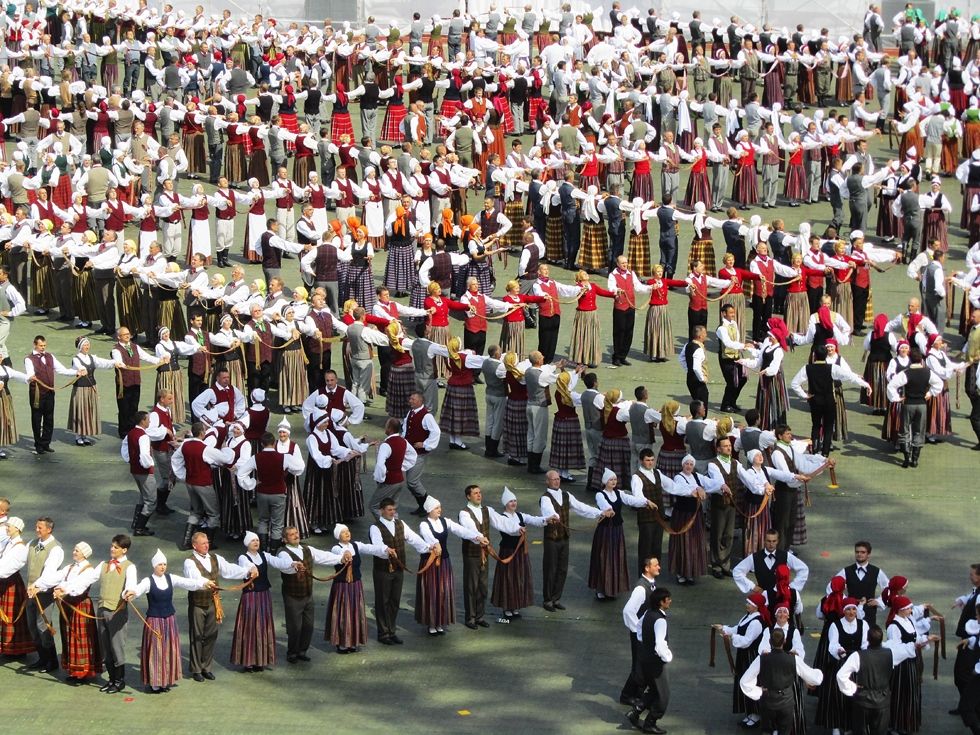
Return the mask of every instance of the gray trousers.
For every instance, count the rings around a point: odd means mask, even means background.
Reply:
[[[375,618],[378,630],[379,639],[395,636],[397,625],[397,616],[399,609],[402,590],[404,573],[399,569],[390,572],[386,568],[380,569],[374,568],[373,577],[375,600]]]
[[[115,294],[116,278],[113,271],[106,271],[110,277],[102,277],[103,271],[96,271],[92,280],[95,288],[99,319],[103,328],[114,331],[116,327],[115,310]]]
[[[806,165],[806,169],[808,182],[809,200],[810,203],[815,203],[819,201],[821,185],[821,165],[819,160],[814,161],[810,160]]]
[[[928,318],[933,321],[940,335],[944,332],[946,321],[945,297],[936,294],[931,287],[924,295],[922,300],[923,310]]]
[[[510,105],[515,128],[513,132],[517,135],[524,135],[524,112],[525,104],[511,102]]]
[[[630,441],[631,465],[631,473],[635,474],[637,472],[639,465],[639,456],[641,451],[651,448],[650,442],[640,443]],[[621,480],[621,482],[625,482],[625,480]]]
[[[190,513],[188,517],[188,524],[197,525],[205,521],[208,528],[218,528],[220,524],[220,508],[216,492],[213,486],[199,486],[186,484],[190,506]]]
[[[424,143],[429,146],[432,143],[435,126],[434,103],[425,103],[423,110],[426,120],[426,133]]]
[[[906,401],[902,407],[902,441],[906,446],[923,447],[925,440],[927,403],[910,403]]]
[[[128,606],[116,611],[111,611],[105,608],[99,608],[97,625],[101,651],[103,658],[103,663],[110,678],[114,678],[113,667],[125,665],[125,653],[126,635],[129,613]]]
[[[412,495],[419,501],[423,500],[427,494],[422,477],[424,470],[426,455],[419,453],[415,465],[405,473],[407,486]]]
[[[526,415],[528,424],[527,433],[527,445],[529,453],[542,454],[547,446],[548,434],[548,406],[527,405],[526,410]]]
[[[569,543],[568,539],[556,540],[545,538],[543,542],[543,581],[542,590],[544,602],[554,602],[560,600],[567,576],[569,555]]]
[[[465,622],[469,623],[483,620],[485,613],[485,605],[488,592],[488,566],[481,556],[471,556],[463,555],[463,575]]]
[[[207,608],[198,607],[189,602],[188,607],[189,635],[189,669],[191,674],[209,672],[213,664],[215,643],[218,635],[218,627],[215,608],[213,604],[209,604]]]
[[[762,202],[774,206],[776,206],[778,185],[778,164],[764,164],[762,168]]]
[[[53,275],[56,297],[61,317],[69,320],[73,320],[75,316],[72,298],[73,284],[73,276],[69,267],[62,268],[54,268]],[[4,338],[0,336],[0,357],[3,357],[3,344]],[[3,323],[0,321],[0,334],[2,336],[3,327]]]
[[[712,193],[712,202],[714,207],[721,208],[723,202],[727,196],[729,185],[729,176],[730,172],[728,166],[721,163],[712,165],[711,189]]]
[[[713,570],[730,571],[732,563],[733,539],[736,516],[735,506],[725,504],[723,496],[715,494],[711,496],[710,509],[711,526],[710,531],[710,540],[711,566]]]
[[[314,288],[323,288],[326,293],[326,298],[327,304],[333,313],[338,313],[339,288],[337,281],[314,281]]]
[[[351,359],[351,378],[352,384],[350,388],[357,398],[363,401],[370,400],[372,395],[372,389],[374,374],[374,365],[372,360]]]
[[[270,281],[271,283],[272,278],[281,278],[281,268],[267,268],[263,267],[263,277],[267,285]]]
[[[506,396],[497,396],[487,394],[485,397],[486,401],[485,424],[485,435],[494,440],[499,440],[502,436],[504,425],[504,418],[506,406]]]
[[[284,614],[287,636],[287,655],[304,654],[309,648],[311,644],[314,626],[314,604],[312,596],[304,598],[294,598],[283,592]]]
[[[156,507],[157,497],[157,488],[150,480],[152,476],[143,474],[139,475],[133,474],[132,477],[138,489],[140,497],[140,503],[142,506],[142,515],[149,517],[154,511]]]
[[[407,484],[404,480],[403,482],[391,484],[384,483],[378,484],[370,499],[368,506],[370,511],[376,519],[380,517],[380,503],[386,499],[391,499],[397,504],[401,492],[407,488]]]
[[[360,113],[362,135],[370,137],[374,141],[376,137],[376,131],[377,109],[367,109],[361,108]]]
[[[664,195],[670,192],[672,199],[676,201],[676,196],[679,189],[680,181],[680,172],[669,172],[665,170],[661,170],[661,188]]]
[[[54,608],[53,591],[38,591],[36,598],[40,604],[40,610],[38,603],[31,600],[27,601],[25,612],[32,639],[37,649],[40,660],[56,663],[57,653],[53,636],[42,616],[42,609],[49,622],[54,623],[57,616],[56,611],[53,617],[51,612]]]
[[[286,501],[286,494],[275,494],[257,493],[256,497],[258,517],[258,535],[268,534],[271,540],[279,540],[282,536],[285,515]]]
[[[596,429],[586,428],[584,430],[585,445],[588,453],[588,465],[593,468],[596,467],[599,447],[602,436],[601,431]]]
[[[152,456],[154,464],[154,475],[156,479],[156,492],[170,490],[174,483],[174,479],[171,461],[173,452],[169,450],[165,451],[152,450]]]
[[[415,377],[417,390],[422,394],[425,406],[429,409],[430,412],[435,412],[438,405],[438,384],[435,378],[422,378],[416,373]]]
[[[857,200],[849,200],[849,227],[851,231],[858,230],[864,231],[866,228],[868,211],[866,198],[861,197]]]

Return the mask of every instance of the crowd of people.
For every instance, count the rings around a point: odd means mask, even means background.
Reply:
[[[30,545],[8,499],[0,499],[0,655],[39,655],[29,666],[81,683],[106,673],[105,693],[124,690],[129,610],[142,621],[141,684],[150,692],[167,691],[183,674],[173,589],[189,591],[190,675],[211,680],[223,578],[241,593],[230,663],[257,672],[277,663],[270,567],[281,572],[289,664],[310,661],[316,565],[333,566],[324,635],[340,654],[355,651],[369,639],[361,558],[371,556],[377,640],[395,646],[404,573],[416,575],[415,622],[439,637],[456,618],[449,534],[462,539],[464,622],[473,631],[487,626],[487,602],[508,625],[535,601],[527,526],[543,528],[542,605],[549,614],[562,612],[572,514],[595,520],[587,585],[601,602],[630,594],[622,615],[631,637],[632,667],[620,698],[632,726],[657,734],[669,702],[668,590],[656,586],[661,554],[678,586],[730,577],[746,597],[746,615],[734,626],[718,625],[735,676],[734,707],[745,728],[805,732],[804,687],[817,687],[817,725],[837,731],[914,733],[921,728],[921,658],[943,616],[906,596],[907,580],[869,565],[870,542],[855,545],[856,563],[832,578],[817,610],[823,626],[812,669],[804,663],[802,592],[810,570],[792,551],[807,543],[808,481],[836,471],[835,444],[848,440],[848,386],[855,386],[906,468],[918,468],[923,447],[953,434],[950,384],[965,384],[980,450],[980,122],[980,25],[951,11],[930,26],[912,6],[895,16],[891,42],[878,6],[869,6],[862,33],[835,41],[825,29],[785,29],[626,12],[614,1],[604,32],[589,14],[525,12],[410,20],[408,27],[281,24],[261,16],[247,19],[97,3],[13,8],[0,18],[0,194],[0,460],[20,439],[10,386],[26,383],[35,456],[53,453],[56,395],[70,388],[67,428],[79,449],[95,445],[103,431],[98,383],[113,381],[120,455],[137,489],[131,536],[153,537],[150,520],[170,516],[170,495],[183,484],[190,510],[177,546],[190,555],[176,576],[159,549],[142,580],[128,557],[130,535],[113,535],[107,561],[92,563],[89,543],[75,544],[69,564],[49,516],[38,518]],[[540,504],[526,514],[506,487],[495,510],[476,483],[466,487],[457,521],[444,516],[425,471],[427,455],[483,435],[483,456],[544,477]],[[637,313],[644,311],[642,355],[653,364],[679,360],[690,399],[653,401],[645,385],[600,388],[599,367],[631,366]],[[957,626],[957,714],[978,733],[977,568]],[[915,292],[897,316],[875,309],[871,279],[894,266],[904,268]],[[830,204],[826,228],[743,211]],[[49,352],[45,333],[55,320],[80,330],[70,361]],[[639,584],[631,585],[623,505],[636,509]],[[791,391],[806,403],[812,425],[798,439],[787,422]],[[384,398],[384,439],[358,434],[367,410]],[[720,402],[709,394],[709,351],[716,352],[725,388]],[[783,360],[796,346],[808,346],[808,361],[787,382]],[[8,338],[34,328],[30,355],[10,357]],[[575,308],[567,351],[560,349],[562,305]],[[854,370],[841,352],[863,338],[864,369]],[[670,299],[687,299],[687,330],[671,322]],[[750,374],[758,375],[754,408],[738,406]],[[403,500],[420,520],[416,530],[397,516]],[[329,533],[337,543],[327,552],[306,542]],[[367,540],[353,540],[350,525],[368,519]],[[567,491],[582,472],[587,501]],[[215,553],[219,542],[242,553],[230,560]],[[959,181],[962,197],[949,198],[947,178]],[[61,617],[61,660],[51,629]]]

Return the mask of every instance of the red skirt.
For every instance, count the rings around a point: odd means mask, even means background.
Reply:
[[[16,572],[6,579],[0,579],[0,608],[11,623],[0,623],[0,655],[9,656],[16,656],[30,653],[36,650],[31,636],[27,618],[24,609],[27,602],[26,588],[20,573]]]
[[[332,114],[331,131],[331,140],[334,144],[338,144],[342,143],[341,136],[349,136],[349,142],[354,142],[354,131],[350,114],[346,112],[336,112]]]
[[[710,184],[706,170],[702,171],[692,171],[688,181],[684,202],[685,206],[692,207],[698,202],[703,202],[706,209],[711,209],[713,205]]]
[[[462,102],[459,100],[443,99],[440,111],[440,116],[445,119],[450,119],[455,116],[458,112],[462,110]],[[452,131],[448,129],[445,125],[440,125],[443,137],[447,137]]]
[[[756,173],[753,166],[741,165],[737,173],[733,184],[732,199],[741,205],[748,206],[755,205],[758,201],[758,183]]]
[[[406,110],[403,104],[398,103],[387,106],[383,124],[381,139],[382,141],[397,142],[402,142],[404,136],[401,130],[401,125],[406,115]]]
[[[540,120],[543,114],[547,113],[548,106],[547,101],[542,97],[533,97],[528,99],[528,121],[531,131],[534,132],[538,129]]]
[[[64,616],[60,627],[62,646],[62,665],[68,675],[77,679],[93,678],[102,672],[102,657],[100,651],[96,621],[77,613],[65,603],[63,607]],[[64,602],[88,615],[94,615],[92,602],[86,594],[73,597],[65,597]]]
[[[298,133],[299,131],[297,116],[295,112],[280,112],[281,127],[293,133]],[[285,147],[287,151],[295,151],[295,141],[285,141]]]
[[[58,182],[49,192],[50,200],[58,207],[66,210],[71,206],[72,200],[72,189],[70,177],[66,175],[60,175]]]
[[[808,199],[808,181],[802,164],[790,164],[787,168],[785,179],[785,183],[784,196],[788,199],[796,201],[804,201]]]

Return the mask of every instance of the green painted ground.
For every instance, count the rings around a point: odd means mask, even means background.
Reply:
[[[76,732],[114,731],[223,733],[258,728],[325,726],[334,732],[479,732],[605,733],[626,727],[618,695],[630,658],[620,612],[623,600],[605,604],[594,601],[586,586],[591,524],[579,520],[573,542],[565,613],[549,614],[539,607],[527,610],[519,623],[472,632],[458,624],[443,638],[431,640],[410,620],[415,591],[408,581],[403,599],[404,648],[382,647],[372,640],[358,655],[340,657],[321,641],[311,663],[291,667],[283,661],[274,671],[254,675],[216,667],[216,683],[184,682],[168,695],[100,695],[94,687],[71,688],[47,675],[26,674],[15,661],[0,666],[7,729],[14,732],[36,731],[64,718]],[[865,537],[875,544],[874,560],[888,573],[909,576],[911,597],[946,610],[966,585],[966,565],[980,560],[966,545],[975,537],[978,455],[967,450],[973,443],[964,409],[954,413],[953,428],[963,436],[943,445],[926,447],[919,470],[902,470],[879,437],[880,419],[868,415],[851,392],[850,439],[839,454],[840,491],[827,490],[825,480],[813,483],[808,543],[799,553],[811,566],[811,583],[804,594],[808,625],[814,626],[813,609],[829,576],[849,561],[852,542]],[[24,385],[12,388],[23,441],[0,466],[0,492],[13,500],[13,513],[29,520],[46,513],[57,519],[56,534],[67,546],[84,539],[103,555],[111,535],[128,529],[135,491],[118,454],[111,389],[102,392],[104,432],[94,448],[78,449],[61,428],[54,433],[56,454],[37,459],[30,454],[30,415]],[[731,679],[722,668],[708,669],[708,624],[738,620],[743,600],[730,580],[701,579],[695,587],[679,588],[664,576],[661,584],[674,588],[671,628],[673,701],[662,724],[673,733],[735,733],[737,718],[730,714]],[[428,485],[453,516],[463,505],[463,485],[477,480],[494,502],[505,483],[516,491],[526,509],[536,503],[542,485],[522,471],[484,458],[476,440],[469,454],[441,450],[429,459]],[[688,401],[680,368],[674,362],[655,366],[634,358],[632,368],[599,368],[601,386],[628,389],[641,382],[648,386],[655,406],[670,397]],[[173,567],[185,557],[175,547],[186,513],[186,493],[180,486],[171,501],[182,513],[152,523],[158,537],[136,539],[131,556],[144,574],[158,545],[168,554]],[[24,317],[16,323],[10,345],[17,366],[36,332],[47,335],[49,348],[66,363],[73,354],[72,341],[81,332],[41,317]],[[924,733],[962,732],[959,721],[945,714],[954,701],[951,659],[942,663],[939,682],[924,682]],[[877,310],[895,315],[916,286],[897,268],[875,277],[874,300]],[[808,217],[819,231],[829,218],[829,204],[818,207],[780,210],[789,230]],[[227,666],[236,598],[231,593],[224,603],[229,615],[218,640],[219,667]],[[382,439],[383,405],[368,410],[365,433]],[[129,681],[137,680],[138,624],[130,624]],[[799,434],[808,432],[808,415],[794,397],[790,419]],[[951,265],[959,268],[967,246],[962,232],[953,230]],[[674,296],[671,308],[677,334],[684,332],[686,298]],[[327,588],[317,589],[317,639],[322,638]],[[859,372],[863,364],[860,346],[845,347],[845,357]],[[805,349],[788,356],[787,382],[805,359]],[[68,392],[58,396],[57,426],[65,427]],[[636,530],[630,515],[626,533],[632,571]],[[537,583],[539,587],[541,545],[531,546]],[[96,338],[94,352],[107,357],[109,338]],[[959,188],[947,182],[946,189],[959,212]],[[354,538],[366,539],[367,523],[353,525]],[[722,387],[716,374],[711,385],[713,401],[720,398]],[[681,262],[685,262],[689,231],[683,227]],[[566,317],[560,351],[566,348],[571,320]],[[751,405],[754,383],[743,392],[742,406]],[[219,553],[235,557],[241,550],[223,545]],[[817,640],[805,639],[810,660]],[[149,407],[151,389],[145,386],[142,401]],[[185,610],[179,610],[180,625],[186,630]],[[875,152],[882,160],[890,154],[879,146]],[[383,256],[376,259],[377,273],[383,273]],[[591,502],[578,484],[578,498]],[[459,543],[451,546],[458,566]],[[639,326],[634,346],[643,343]],[[283,272],[295,274],[293,260]],[[568,272],[552,273],[569,282]],[[606,310],[605,335],[611,334]]]

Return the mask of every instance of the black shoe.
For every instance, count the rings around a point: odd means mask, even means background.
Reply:
[[[484,620],[482,619],[476,621],[476,625],[483,628],[489,628],[490,624]]]
[[[298,656],[294,654],[287,654],[287,655],[286,659],[288,663],[293,664],[297,663],[298,659]]]
[[[711,571],[711,573],[714,578],[719,579],[724,579],[725,575],[724,574],[721,570],[716,569]]]
[[[299,653],[301,654],[297,654],[298,661],[299,660],[305,662],[310,662],[311,658],[304,653]]]
[[[52,660],[38,670],[43,673],[50,673],[58,671],[60,667],[56,660]]]
[[[103,685],[99,689],[100,692],[107,693],[110,688],[114,688],[115,684],[115,679],[110,679]]]
[[[40,658],[28,664],[25,668],[28,670],[40,670],[44,668],[46,664],[45,660],[42,658]]]
[[[389,639],[391,643],[395,644],[396,645],[403,645],[404,643],[405,642],[396,635],[392,635]]]
[[[472,630],[477,630],[478,626],[476,622],[469,621],[465,623],[466,627]]]
[[[959,716],[960,714],[958,707],[952,709],[948,711],[948,714],[954,716]]]
[[[513,458],[508,457],[507,462],[508,466],[524,466],[525,463],[522,462]]]
[[[634,707],[634,708],[627,712],[625,716],[632,727],[638,730],[642,729],[640,721],[640,716],[643,710],[639,710]],[[627,702],[622,702],[622,697],[621,702],[625,704]]]
[[[205,680],[204,676],[200,673],[194,673],[193,672],[192,677],[195,682],[204,682]]]
[[[43,452],[51,454],[55,453],[55,449],[54,451],[50,446],[46,446],[43,448]]]
[[[382,645],[386,645],[390,646],[395,644],[394,643],[390,637],[385,637],[383,638],[379,638],[378,640]]]
[[[202,676],[206,679],[210,681],[214,681],[216,677],[215,676],[212,672],[208,671],[204,672],[202,672]]]
[[[654,735],[665,735],[667,732],[667,730],[658,726],[655,722],[648,721],[644,723],[642,730],[643,733],[650,733]]]
[[[553,603],[549,602],[545,602],[544,604],[543,602],[543,609],[544,609],[549,612],[554,612],[556,609]]]
[[[628,360],[624,358],[622,359],[621,359],[619,364],[622,366],[631,366],[632,363]]]

